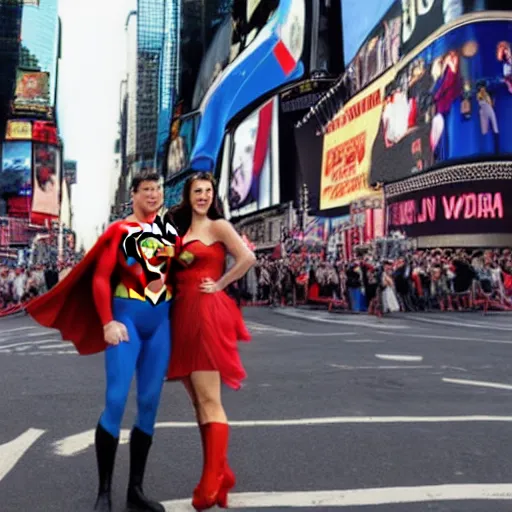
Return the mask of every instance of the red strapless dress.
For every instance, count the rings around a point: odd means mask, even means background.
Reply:
[[[246,376],[238,350],[238,341],[250,341],[250,335],[244,323],[242,315],[235,302],[223,291],[211,294],[201,292],[199,286],[204,278],[210,278],[217,282],[224,272],[226,251],[224,246],[220,241],[207,246],[198,240],[192,240],[183,246],[179,258],[183,266],[177,271],[174,303],[172,307],[172,350],[168,375],[168,379],[179,379],[188,376],[195,371],[219,371],[222,381],[228,386],[234,389],[239,389],[242,381]]]

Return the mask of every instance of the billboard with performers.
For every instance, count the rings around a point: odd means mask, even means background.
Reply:
[[[509,161],[490,164],[471,164],[435,171],[428,175],[428,180],[417,177],[386,187],[387,222],[388,232],[399,231],[409,237],[461,234],[512,233],[512,205],[509,200],[512,193],[512,166]]]
[[[278,101],[275,97],[257,109],[242,122],[234,131],[231,158],[228,199],[230,215],[235,216],[245,215],[278,204],[280,200],[279,171]]]
[[[9,120],[7,123],[6,140],[32,140],[32,123],[29,121],[23,121]]]
[[[452,29],[431,43],[419,53],[410,57],[386,86],[378,132],[372,152],[370,183],[400,180],[454,160],[470,160],[487,155],[493,157],[512,154],[512,123],[508,114],[512,106],[512,15],[510,21],[494,20],[472,22]]]
[[[34,212],[59,217],[60,178],[60,149],[52,145],[38,143],[34,143],[34,173],[33,194],[32,211]]]
[[[328,126],[324,139],[320,189],[320,209],[324,210],[349,205],[352,201],[375,194],[369,184],[369,178],[372,160],[372,147],[379,130],[379,125],[383,108],[384,91],[387,84],[391,82],[395,71],[391,69],[362,92],[351,99],[341,110]]]
[[[0,175],[0,197],[11,196],[29,196],[31,192],[32,149],[32,142],[12,141],[14,142],[4,142],[2,146],[2,163]]]

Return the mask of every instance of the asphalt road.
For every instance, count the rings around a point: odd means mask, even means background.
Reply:
[[[244,311],[254,342],[240,345],[249,378],[240,392],[225,391],[224,402],[232,424],[230,459],[239,479],[230,503],[234,510],[284,510],[291,506],[310,510],[348,510],[386,512],[448,511],[481,512],[512,510],[512,316],[471,314],[411,314],[380,318],[305,310],[252,308]],[[104,403],[103,355],[80,357],[54,332],[43,329],[25,317],[0,319],[0,511],[5,512],[91,511],[97,484],[92,432]],[[192,510],[189,498],[201,472],[199,437],[186,394],[178,383],[166,383],[146,477],[147,492],[174,511]],[[122,512],[128,471],[128,445],[120,445],[114,480],[116,510]],[[125,440],[136,412],[133,393],[123,423]]]

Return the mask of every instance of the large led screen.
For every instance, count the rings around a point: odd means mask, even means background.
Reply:
[[[278,99],[272,99],[256,110],[239,125],[234,132],[232,139],[231,162],[229,177],[228,203],[231,216],[242,216],[278,204],[280,200],[279,177],[279,159],[278,120]]]
[[[201,119],[191,159],[191,167],[199,171],[211,171],[215,169],[227,126],[234,117],[266,94],[301,77],[304,72],[304,65],[301,60],[304,46],[305,22],[305,0],[280,0],[279,6],[263,27],[252,40],[250,32],[243,42],[245,49],[217,78],[208,91],[201,105]],[[253,17],[259,12],[256,7]]]
[[[373,148],[370,179],[372,183],[393,181],[426,171],[430,168],[455,160],[469,160],[480,157],[493,157],[512,154],[512,121],[510,115],[512,107],[512,21],[481,21],[456,28],[434,41],[400,70],[385,87],[379,128]]]
[[[399,231],[410,237],[457,234],[512,233],[512,205],[509,199],[512,192],[512,179],[491,179],[491,173],[481,172],[481,179],[443,184],[425,189],[412,190],[387,199],[387,222],[389,231]]]
[[[2,164],[0,176],[0,197],[8,195],[11,196],[28,196],[31,192],[32,147],[32,143],[28,141],[24,142],[4,142],[2,146]]]

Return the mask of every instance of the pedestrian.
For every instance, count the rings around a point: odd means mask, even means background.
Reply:
[[[223,219],[217,207],[214,177],[208,173],[197,173],[188,179],[184,187],[182,202],[169,213],[182,238],[182,249],[177,261],[175,302],[172,314],[172,351],[168,378],[182,380],[189,394],[195,410],[203,446],[203,468],[200,481],[193,493],[192,505],[199,511],[217,505],[227,507],[227,493],[235,484],[235,477],[227,462],[229,427],[221,398],[221,382],[234,389],[239,389],[246,374],[241,361],[236,342],[251,340],[241,313],[234,301],[224,291],[231,284],[243,277],[255,261],[255,257],[229,222]],[[225,272],[225,262],[227,252],[234,258],[234,264]]]
[[[79,264],[49,292],[28,304],[27,311],[37,321],[44,326],[60,330],[64,339],[72,341],[80,354],[91,354],[104,351],[106,374],[106,403],[96,428],[95,441],[99,480],[99,488],[95,511],[111,512],[111,484],[122,419],[131,383],[136,373],[138,416],[131,432],[130,447],[130,468],[126,507],[131,511],[150,512],[164,512],[164,506],[145,497],[142,487],[148,453],[152,442],[157,411],[170,353],[170,311],[172,291],[168,278],[172,259],[179,241],[176,229],[167,221],[164,225],[157,213],[163,205],[162,181],[157,173],[146,172],[134,176],[131,186],[133,214],[111,225]]]

